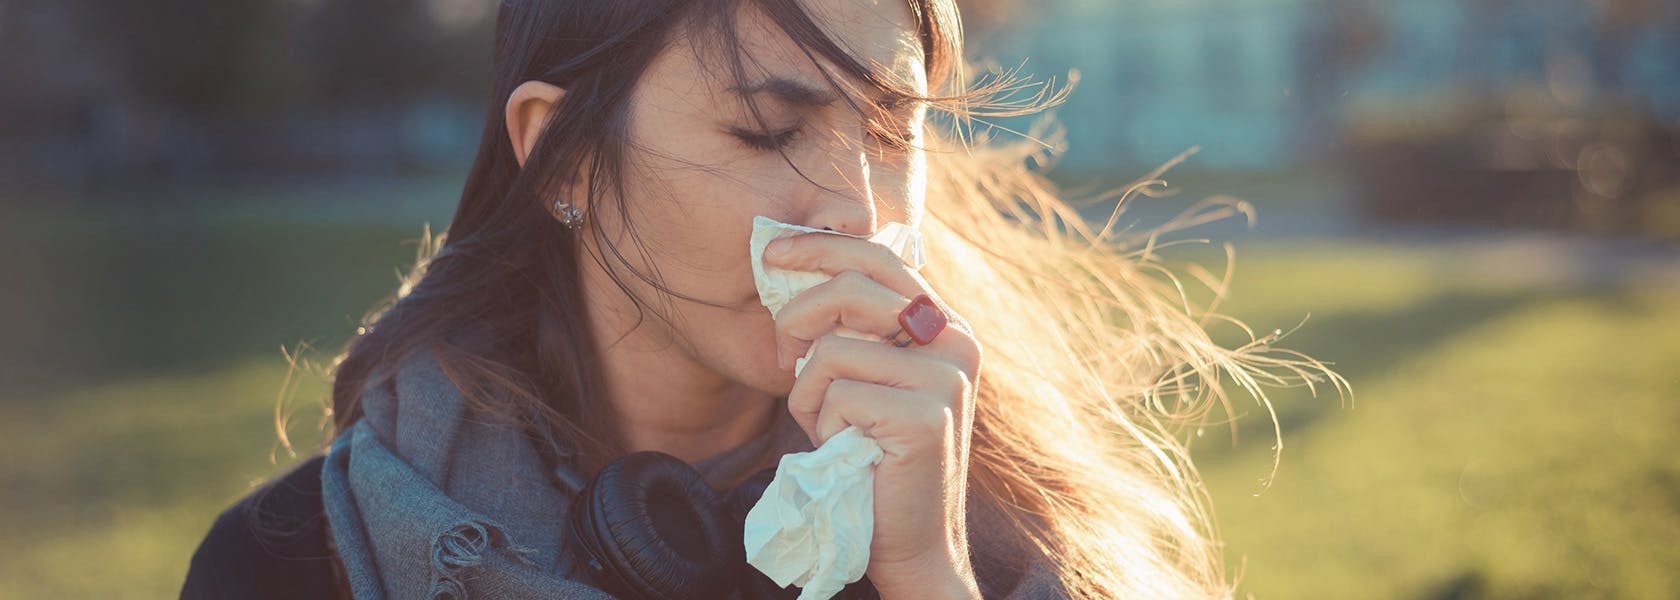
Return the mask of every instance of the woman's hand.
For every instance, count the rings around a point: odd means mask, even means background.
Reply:
[[[876,441],[884,453],[875,478],[875,525],[867,574],[883,597],[943,597],[948,590],[960,597],[978,597],[969,560],[965,508],[967,470],[975,393],[982,352],[965,322],[949,311],[925,281],[887,248],[862,239],[822,234],[804,234],[773,241],[764,255],[766,263],[786,269],[824,272],[835,277],[796,296],[779,312],[775,327],[781,368],[788,369],[811,347],[815,348],[788,397],[789,410],[817,446],[851,424]],[[927,294],[945,311],[950,323],[929,345],[899,348],[887,343],[846,338],[832,334],[838,326],[886,338],[899,331],[897,314],[918,294]]]

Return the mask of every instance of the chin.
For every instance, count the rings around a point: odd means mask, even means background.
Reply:
[[[794,373],[790,370],[782,370],[777,365],[777,355],[775,350],[774,323],[766,310],[762,316],[762,321],[753,324],[754,328],[761,328],[762,335],[748,334],[766,341],[750,352],[745,361],[749,365],[747,373],[738,373],[746,378],[744,383],[758,391],[777,396],[786,396],[792,389],[795,379]]]

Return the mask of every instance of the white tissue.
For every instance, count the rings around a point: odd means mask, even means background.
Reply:
[[[748,562],[781,586],[800,585],[799,600],[826,600],[864,575],[869,560],[869,548],[873,535],[873,496],[874,466],[882,459],[882,452],[877,444],[853,425],[836,434],[815,451],[783,455],[774,478],[757,504],[750,510],[745,522],[744,539]]]
[[[793,271],[765,265],[762,258],[766,246],[773,240],[803,233],[812,232],[851,237],[864,237],[778,222],[765,216],[758,216],[754,218],[749,247],[750,260],[761,303],[768,308],[774,318],[789,301],[803,291],[829,280],[831,276],[825,273],[806,271]],[[902,223],[893,222],[885,225],[867,239],[887,247],[914,269],[919,270],[926,263],[924,246],[919,231]],[[837,335],[859,339],[878,340],[882,338],[842,327],[833,332]],[[796,360],[794,372],[797,378],[809,356],[809,351],[806,356]]]
[[[802,587],[799,600],[826,600],[865,574],[873,532],[873,497],[874,467],[883,455],[878,445],[855,427],[847,427],[810,452],[783,455],[775,476],[758,503],[750,510],[745,522],[744,543],[748,562],[783,587],[792,584]],[[785,270],[764,265],[761,257],[767,244],[775,239],[805,232],[839,233],[786,224],[761,216],[755,218],[750,244],[751,265],[762,302],[775,317],[794,296],[832,277],[824,273]],[[915,270],[926,264],[920,232],[902,223],[889,223],[868,239],[890,248]],[[841,327],[835,334],[862,339],[883,339]],[[796,378],[810,354],[796,362]]]

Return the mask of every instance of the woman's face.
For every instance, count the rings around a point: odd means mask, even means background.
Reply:
[[[765,393],[783,395],[792,387],[793,375],[778,368],[772,318],[757,297],[747,249],[753,217],[763,215],[779,221],[867,236],[889,221],[918,225],[925,205],[925,155],[916,145],[893,144],[871,135],[865,120],[841,95],[849,93],[859,106],[870,106],[859,90],[874,90],[861,81],[848,80],[829,64],[817,65],[765,16],[745,8],[739,22],[747,81],[738,83],[729,73],[724,56],[707,56],[706,45],[678,40],[651,65],[635,92],[630,111],[632,145],[627,156],[623,190],[628,224],[610,207],[595,207],[595,223],[637,270],[654,275],[676,292],[719,305],[712,306],[665,295],[629,273],[620,277],[650,308],[649,318],[626,337],[635,321],[634,307],[593,259],[582,264],[599,338],[615,352],[627,352],[649,376],[677,376],[685,370],[713,381],[707,385],[743,386]],[[864,63],[922,95],[927,91],[920,40],[907,4],[892,0],[807,0],[805,7],[830,36]],[[915,103],[892,110],[887,126],[920,140],[926,107]],[[768,127],[761,127],[745,102],[750,94]],[[848,90],[835,90],[819,69],[825,70]],[[603,255],[590,236],[584,236],[591,255]],[[607,264],[619,267],[608,249]]]

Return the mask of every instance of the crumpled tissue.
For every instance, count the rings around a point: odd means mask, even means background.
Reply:
[[[873,533],[873,495],[874,467],[882,458],[882,449],[853,425],[830,437],[816,451],[784,455],[770,484],[746,517],[744,535],[748,563],[759,569],[779,586],[800,585],[799,600],[827,600],[850,583],[862,578],[866,570]]]
[[[874,468],[883,455],[877,443],[853,425],[834,435],[812,452],[784,454],[771,483],[745,519],[744,539],[747,561],[781,586],[800,585],[799,600],[826,600],[864,575],[868,563],[870,542],[873,538]],[[775,239],[806,232],[841,233],[791,225],[761,216],[755,218],[750,244],[751,264],[762,303],[776,316],[792,297],[831,278],[826,273],[794,271],[764,266],[762,256],[767,243]],[[889,223],[867,239],[890,248],[913,268],[920,269],[926,261],[920,232],[902,223]],[[862,339],[883,339],[842,327],[835,334]],[[796,378],[810,354],[796,362]]]

